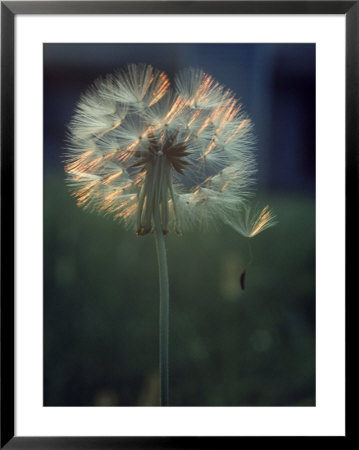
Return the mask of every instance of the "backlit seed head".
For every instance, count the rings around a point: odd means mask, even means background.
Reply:
[[[69,127],[69,136],[65,159],[65,169],[69,186],[79,206],[111,215],[134,227],[139,236],[154,230],[154,214],[158,214],[162,229],[165,235],[172,226],[179,235],[183,230],[195,226],[208,226],[220,220],[237,228],[239,211],[246,211],[245,206],[252,191],[255,164],[253,153],[255,139],[253,135],[251,122],[232,92],[222,86],[209,75],[198,69],[186,69],[177,74],[172,88],[166,74],[149,65],[131,64],[124,69],[97,81],[80,99]],[[251,232],[249,228],[239,228],[247,235],[256,234],[269,226],[265,211],[258,219]]]

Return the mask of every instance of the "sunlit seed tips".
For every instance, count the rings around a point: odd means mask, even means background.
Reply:
[[[256,212],[252,212],[250,208],[246,206],[242,209],[244,210],[242,214],[238,216],[237,221],[232,223],[228,222],[233,228],[241,234],[246,237],[251,238],[257,235],[263,231],[277,224],[278,223],[275,216],[271,210],[270,210],[268,205],[261,210]]]

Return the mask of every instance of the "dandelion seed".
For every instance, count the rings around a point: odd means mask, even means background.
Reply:
[[[240,285],[243,291],[244,289],[245,291],[245,282],[246,270],[243,270],[243,271],[240,276]]]
[[[255,236],[265,230],[277,224],[276,216],[272,212],[267,204],[262,210],[253,213],[249,207],[244,207],[244,214],[239,215],[237,222],[226,222],[230,225],[237,231],[245,237],[250,238]]]
[[[252,213],[250,207],[246,206],[243,213],[239,215],[237,222],[229,223],[234,229],[246,238],[251,238],[265,230],[277,224],[276,217],[267,205],[262,210]],[[242,272],[240,278],[240,283],[243,291],[245,288],[245,280],[247,271],[253,260],[253,255],[249,239],[248,242],[248,246],[250,258]]]
[[[191,68],[183,70],[177,74],[175,80],[177,91],[187,106],[196,109],[211,109],[227,105],[231,99],[231,95],[230,91],[221,86],[209,75],[199,69]]]
[[[129,64],[125,70],[121,70],[114,74],[107,77],[104,83],[98,82],[96,87],[100,96],[110,101],[113,101],[128,105],[135,110],[140,110],[152,106],[161,99],[166,92],[169,86],[169,82],[167,75],[149,65],[139,64]]]

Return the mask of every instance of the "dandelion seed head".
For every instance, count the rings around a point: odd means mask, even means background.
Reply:
[[[154,215],[157,211],[165,234],[171,227],[179,233],[194,226],[207,227],[219,221],[236,226],[238,211],[244,208],[248,199],[252,194],[256,167],[253,153],[255,141],[251,122],[233,93],[200,69],[190,68],[177,73],[172,84],[165,73],[146,64],[130,64],[125,68],[98,80],[80,99],[68,128],[69,134],[65,158],[65,168],[69,187],[79,206],[110,215],[136,229],[137,235],[143,235],[154,229]],[[241,228],[242,234],[254,236],[271,224],[270,211],[263,211],[258,217]]]

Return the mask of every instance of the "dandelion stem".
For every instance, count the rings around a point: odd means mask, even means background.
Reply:
[[[182,234],[180,225],[178,212],[177,209],[175,195],[173,187],[172,182],[169,175],[168,176],[168,180],[167,180],[169,188],[172,201],[174,214],[175,218],[175,223],[176,233],[181,236]]]
[[[160,360],[160,402],[161,406],[168,406],[168,344],[169,322],[169,287],[167,261],[165,242],[161,224],[159,203],[154,206],[154,218],[155,230],[154,230],[159,271],[160,299],[159,330]]]
[[[141,222],[142,216],[142,212],[145,199],[145,195],[146,189],[145,191],[146,185],[147,179],[146,179],[141,188],[139,196],[138,204],[136,221],[137,227],[137,233],[142,233],[142,220]]]

